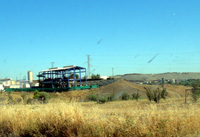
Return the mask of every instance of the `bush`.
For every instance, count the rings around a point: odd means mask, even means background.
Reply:
[[[45,92],[39,92],[39,98],[38,99],[44,103],[47,103],[49,101],[50,97],[49,93]]]
[[[122,100],[128,100],[129,98],[129,96],[127,92],[124,92],[122,95]]]
[[[12,96],[9,94],[8,99],[8,104],[15,104],[15,102]]]
[[[95,74],[97,75],[93,74],[92,73],[91,79],[96,80],[101,80],[100,75],[101,74]]]
[[[34,96],[33,97],[34,99],[38,99],[40,95],[39,96],[39,91],[37,90],[34,91]]]
[[[50,97],[49,93],[45,92],[40,92],[36,90],[35,92],[34,90],[34,94],[33,99],[37,99],[43,102],[43,103],[47,103],[49,101]]]
[[[26,102],[28,104],[33,104],[33,99],[32,98],[28,98]]]
[[[21,96],[24,102],[25,102],[27,97],[27,93],[25,92],[21,92]]]
[[[191,95],[194,102],[197,102],[200,97],[199,83],[197,82],[195,83],[193,83],[192,86],[193,87],[191,92],[193,93]]]
[[[159,103],[159,102],[161,98],[161,92],[159,88],[153,91],[153,93],[154,96],[153,97],[154,102]]]
[[[139,93],[137,93],[139,92],[135,93],[132,95],[132,99],[136,99],[137,102],[140,97]]]
[[[87,99],[90,101],[97,101],[97,103],[101,103],[99,104],[104,103],[109,101],[113,101],[114,99],[114,94],[106,95],[105,95],[91,94],[87,96]]]
[[[150,102],[153,101],[154,96],[152,90],[149,89],[151,88],[148,88],[144,87],[144,88],[146,91],[146,95],[148,99]]]
[[[98,100],[99,102],[98,103],[102,104],[106,102],[107,102],[107,98],[109,98],[105,95],[100,95],[102,96],[98,96]]]
[[[163,90],[161,92],[161,98],[163,98],[165,100],[168,94],[167,90],[165,90],[167,89],[163,87]]]
[[[167,89],[163,87],[163,88],[161,91],[160,88],[156,88],[158,89],[152,91],[150,88],[148,88],[144,87],[145,91],[146,89],[146,94],[148,99],[150,102],[153,101],[157,103],[159,103],[159,102],[161,98],[166,99],[166,98],[168,94],[167,90],[165,90]]]
[[[97,95],[93,94],[91,94],[87,96],[87,99],[90,101],[97,101]]]
[[[113,101],[115,96],[114,94],[111,94],[107,96],[107,101]]]
[[[18,98],[17,101],[19,103],[23,100],[20,98]]]

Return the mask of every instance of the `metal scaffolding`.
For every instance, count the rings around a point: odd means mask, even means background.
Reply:
[[[43,88],[57,88],[74,87],[80,86],[82,85],[82,81],[87,82],[86,73],[86,68],[81,67],[73,65],[71,66],[65,66],[62,68],[51,68],[48,70],[40,71],[38,75],[37,75],[39,79],[40,87]],[[85,75],[83,79],[82,76],[84,75]]]

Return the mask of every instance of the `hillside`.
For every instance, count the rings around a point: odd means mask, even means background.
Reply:
[[[58,94],[62,100],[70,100],[72,99],[78,101],[83,100],[90,94],[113,94],[120,96],[124,93],[122,92],[128,92],[130,96],[134,93],[140,92],[139,93],[142,98],[146,98],[146,95],[144,87],[148,87],[152,89],[155,89],[162,86],[158,85],[138,85],[131,82],[126,81],[122,79],[120,79],[115,82],[111,84],[95,89],[87,90],[75,91],[63,92]],[[168,97],[173,98],[179,98],[184,97],[185,93],[185,89],[190,89],[191,87],[176,85],[165,84],[165,86],[168,92]]]
[[[124,92],[128,92],[130,96],[131,95],[134,93],[137,93],[137,90],[141,96],[141,97],[146,98],[145,90],[144,87],[150,87],[152,89],[156,89],[158,87],[162,87],[158,85],[139,85],[120,79],[122,80],[118,80],[118,81],[103,87],[101,87],[98,91],[97,89],[97,93],[102,94],[110,94],[114,93],[115,94],[119,94]],[[176,98],[177,97],[184,97],[185,91],[185,89],[189,89],[190,87],[176,85],[172,85],[166,84],[165,86],[168,92],[168,97]]]
[[[129,80],[142,80],[147,81],[152,80],[156,80],[164,78],[169,80],[173,79],[178,80],[193,79],[200,79],[200,73],[198,72],[186,72],[182,73],[175,72],[171,73],[166,73],[150,74],[143,74],[137,73],[127,74],[116,76],[116,78],[119,78]]]

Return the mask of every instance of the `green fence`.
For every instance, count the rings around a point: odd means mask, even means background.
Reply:
[[[91,85],[93,86],[85,86],[75,87],[61,88],[9,88],[5,89],[6,92],[10,92],[8,91],[15,92],[23,92],[21,91],[31,92],[36,90],[40,91],[53,92],[70,91],[68,90],[81,90],[95,88],[99,87],[96,85]]]

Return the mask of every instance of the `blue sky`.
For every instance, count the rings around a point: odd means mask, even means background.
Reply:
[[[174,72],[199,72],[200,68],[200,17],[199,0],[119,0],[51,0],[0,0],[0,47],[1,51],[0,58],[0,78],[6,78],[21,79],[27,75],[27,71],[33,70],[35,80],[39,71],[48,69],[51,65],[51,62],[55,62],[54,67],[62,67],[68,65],[75,65],[87,67],[87,55],[90,55],[91,61],[91,70],[93,74],[112,75],[112,68],[114,68],[114,74],[137,73],[151,73]]]

